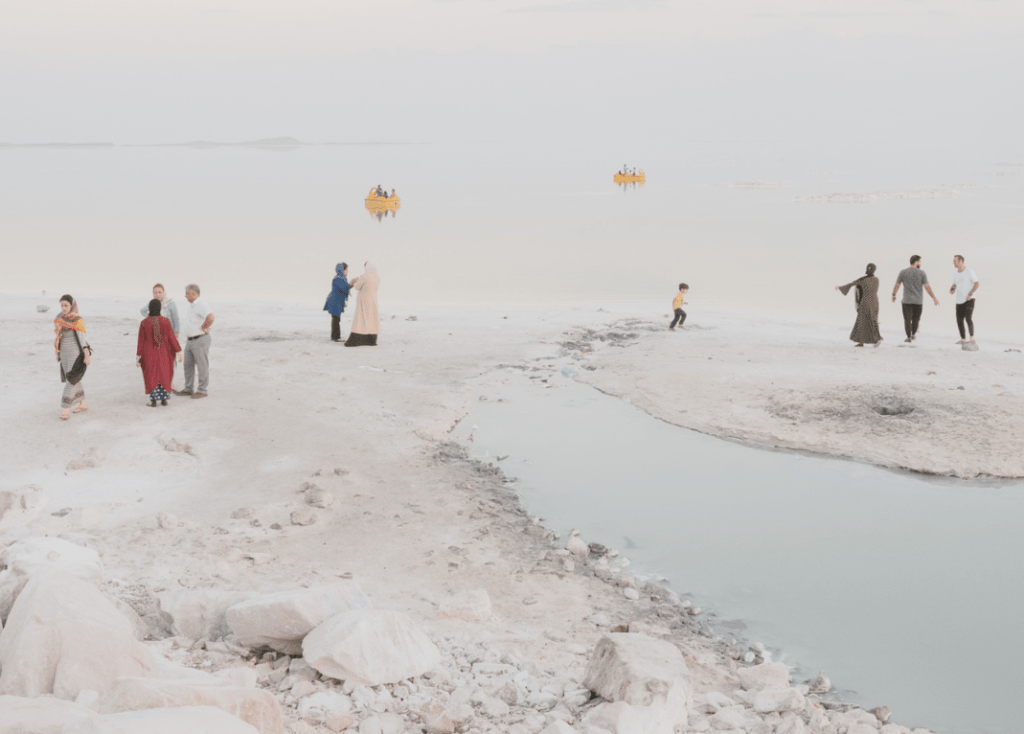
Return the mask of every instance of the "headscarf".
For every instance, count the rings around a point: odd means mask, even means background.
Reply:
[[[873,276],[876,270],[876,267],[874,263],[869,263],[866,267],[866,276]]]
[[[345,271],[348,266],[346,262],[342,262],[336,265],[336,274],[339,276],[343,276]]]
[[[54,319],[55,335],[55,352],[59,355],[60,341],[64,330],[78,331],[84,334],[86,331],[83,319],[79,316],[77,303],[72,296],[65,294],[60,299],[61,302],[67,302],[71,304],[71,309],[66,316],[62,312]]]
[[[149,316],[153,325],[153,343],[156,348],[161,348],[162,344],[160,329],[160,320],[162,304],[160,300],[155,298],[150,301],[148,306],[149,312]]]
[[[364,273],[372,273],[377,274],[377,270],[375,266],[371,262],[367,261],[364,264]]]

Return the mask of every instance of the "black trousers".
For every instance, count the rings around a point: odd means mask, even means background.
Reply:
[[[966,339],[964,322],[966,322],[970,337],[974,337],[973,313],[975,304],[975,300],[972,298],[961,304],[956,304],[956,313],[957,323],[961,339]]]
[[[331,339],[335,341],[340,340],[341,336],[340,329],[340,316],[331,315]]]
[[[671,323],[670,328],[674,328],[678,324],[682,326],[686,318],[686,314],[680,307],[674,310],[675,317]]]
[[[902,309],[906,334],[908,338],[913,338],[918,329],[923,309],[923,304],[914,304],[902,303]]]

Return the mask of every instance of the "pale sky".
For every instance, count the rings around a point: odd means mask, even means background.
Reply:
[[[913,144],[940,146],[944,140],[981,148],[1011,145],[1024,121],[1024,2],[1011,0],[795,0],[788,2],[685,0],[391,0],[376,2],[229,0],[41,0],[32,3],[0,0],[0,142],[180,142],[197,139],[236,141],[287,134],[310,142],[382,140],[430,141],[538,139],[599,140],[622,135],[802,142],[856,140],[867,146],[894,136]]]

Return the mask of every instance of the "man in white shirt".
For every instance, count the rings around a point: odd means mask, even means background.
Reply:
[[[185,291],[185,297],[190,304],[182,331],[186,339],[184,347],[184,364],[185,388],[174,393],[183,396],[190,396],[194,399],[207,397],[209,374],[209,349],[212,341],[209,332],[215,317],[205,299],[201,298],[199,285],[189,283]],[[195,374],[198,370],[198,386],[195,388]]]
[[[956,269],[953,275],[952,285],[950,289],[950,295],[955,294],[957,323],[961,339],[956,344],[964,344],[967,340],[967,334],[965,330],[965,320],[969,331],[970,341],[974,342],[974,335],[973,314],[975,303],[973,295],[978,288],[980,284],[973,270],[966,267],[963,255],[954,255],[953,262]]]

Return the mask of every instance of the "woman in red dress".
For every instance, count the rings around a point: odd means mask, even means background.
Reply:
[[[150,396],[149,407],[156,407],[158,399],[161,405],[166,406],[173,375],[173,364],[176,354],[182,350],[173,331],[171,323],[167,318],[160,316],[161,302],[154,298],[149,304],[149,316],[142,320],[139,328],[136,364],[142,369],[146,393]]]

